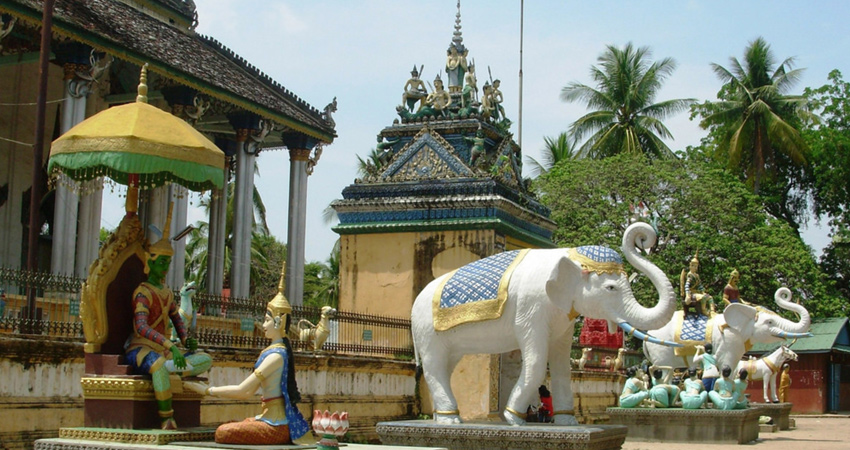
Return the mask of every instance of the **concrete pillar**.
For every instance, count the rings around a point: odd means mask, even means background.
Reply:
[[[305,253],[306,219],[306,210],[308,163],[311,151],[318,141],[303,134],[295,132],[284,132],[283,140],[290,153],[290,178],[287,247],[286,290],[285,294],[292,305],[303,305]]]
[[[75,275],[76,245],[79,198],[75,189],[75,183],[66,177],[62,177],[56,186],[54,212],[53,238],[51,262],[51,272],[55,274]],[[62,135],[85,118],[86,96],[89,90],[87,85],[76,76],[76,71],[80,68],[79,64],[69,62],[63,65],[65,73],[65,93],[60,128]]]
[[[251,237],[253,225],[253,213],[254,165],[256,158],[254,145],[247,142],[249,129],[237,129],[236,183],[234,197],[233,234],[231,240],[233,247],[231,262],[231,275],[230,279],[231,293],[233,297],[247,298],[250,293],[250,269]]]
[[[173,204],[172,221],[169,239],[187,227],[188,213],[188,189],[180,185],[174,184],[168,185],[168,196]],[[167,277],[168,285],[175,289],[180,289],[185,282],[185,266],[186,262],[185,253],[186,243],[187,237],[176,241],[172,241],[172,245],[174,252]]]
[[[79,224],[77,236],[75,273],[78,278],[87,278],[89,267],[97,257],[99,246],[99,235],[101,219],[103,184],[102,177],[85,183],[81,187],[78,218]]]

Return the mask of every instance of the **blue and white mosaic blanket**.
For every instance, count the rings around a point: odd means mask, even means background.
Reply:
[[[712,337],[713,323],[715,316],[695,315],[685,315],[683,311],[679,310],[674,313],[673,319],[676,325],[673,341],[685,345],[684,347],[674,349],[676,356],[694,355],[696,345],[703,345],[711,341]]]
[[[529,250],[515,250],[505,252],[482,259],[466,265],[458,269],[445,279],[436,291],[433,301],[434,325],[436,330],[443,331],[464,323],[500,318],[507,296],[507,288],[512,271]]]

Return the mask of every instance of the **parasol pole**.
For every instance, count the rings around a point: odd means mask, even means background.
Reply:
[[[43,183],[42,166],[45,125],[48,66],[49,62],[52,30],[52,23],[55,0],[45,0],[43,6],[42,29],[41,38],[35,132],[33,148],[33,169],[30,206],[27,265],[28,271],[35,272],[38,268],[38,238],[40,234],[40,213],[39,208],[42,195],[41,188]],[[27,307],[28,317],[31,321],[27,331],[35,331],[36,307],[36,288],[32,284],[27,291]]]

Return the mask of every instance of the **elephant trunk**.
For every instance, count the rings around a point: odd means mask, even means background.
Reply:
[[[626,334],[633,336],[643,341],[665,346],[674,347],[682,347],[685,345],[671,341],[667,341],[651,336],[636,329],[627,322],[622,322],[618,324],[620,328],[622,328]]]
[[[657,267],[639,254],[636,247],[647,249],[654,245],[656,238],[656,233],[650,225],[642,222],[637,222],[628,227],[623,236],[622,250],[626,258],[634,268],[648,277],[658,292],[659,296],[658,303],[651,308],[642,307],[632,295],[624,299],[623,308],[623,317],[618,318],[618,322],[626,322],[636,328],[644,330],[652,330],[661,328],[671,319],[676,307],[676,301],[673,288],[667,276]]]
[[[812,335],[808,331],[811,324],[811,318],[806,308],[799,304],[791,302],[791,292],[788,288],[782,287],[775,292],[775,301],[778,306],[784,309],[796,312],[801,317],[797,323],[777,316],[777,325],[771,328],[770,333],[776,336],[787,338],[808,337]]]

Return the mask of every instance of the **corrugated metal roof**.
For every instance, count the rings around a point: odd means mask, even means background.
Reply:
[[[850,348],[845,345],[839,337],[843,337],[847,335],[847,330],[848,318],[842,317],[840,318],[831,318],[813,319],[812,324],[809,331],[815,336],[812,337],[799,339],[791,345],[789,341],[767,344],[755,344],[748,353],[757,354],[762,354],[771,352],[784,343],[796,353],[825,353],[838,346]]]

